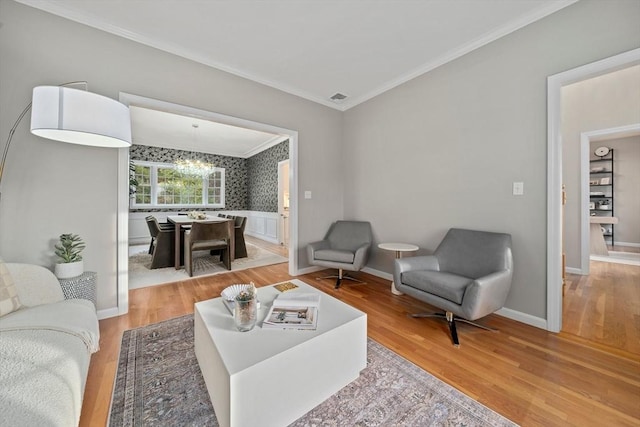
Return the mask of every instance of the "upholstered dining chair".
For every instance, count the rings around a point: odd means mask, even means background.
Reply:
[[[151,215],[146,217],[146,221],[148,226],[151,237],[149,252],[152,256],[151,269],[167,267],[174,265],[174,255],[175,251],[174,238],[175,234],[174,226],[170,224],[160,224],[154,216]]]
[[[312,265],[338,269],[338,274],[324,277],[319,279],[336,278],[335,290],[339,288],[343,279],[347,279],[358,282],[363,282],[351,276],[343,274],[343,270],[354,271],[359,271],[366,265],[372,241],[371,223],[363,221],[337,221],[330,227],[323,241],[310,243],[307,247],[308,262]]]
[[[397,290],[443,310],[442,313],[413,314],[412,317],[435,317],[447,320],[453,344],[459,347],[459,340],[457,335],[456,322],[463,322],[488,330],[495,330],[473,322],[502,308],[510,290],[513,271],[513,265],[510,234],[452,228],[447,233],[435,251],[433,255],[395,259],[393,279]]]
[[[184,247],[185,259],[185,268],[189,276],[193,276],[193,253],[197,251],[220,251],[222,261],[227,269],[231,271],[231,256],[230,252],[231,244],[231,237],[229,234],[229,227],[226,221],[219,221],[215,222],[194,222],[190,231],[185,233]]]
[[[244,233],[247,221],[247,217],[241,216],[235,216],[234,233],[235,231],[235,258],[242,258],[248,256],[245,240]]]

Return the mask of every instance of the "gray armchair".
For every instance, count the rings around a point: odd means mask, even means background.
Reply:
[[[432,256],[419,256],[394,260],[394,282],[398,290],[417,299],[428,303],[445,311],[444,313],[426,314],[414,314],[413,317],[439,317],[447,320],[454,345],[459,346],[455,321],[468,323],[487,330],[493,329],[471,322],[492,313],[503,307],[511,286],[513,267],[511,247],[511,238],[509,234],[459,229],[452,228],[448,232]]]
[[[359,282],[363,282],[353,277],[343,274],[343,270],[354,271],[359,271],[366,265],[372,241],[371,223],[360,221],[336,221],[330,228],[326,235],[324,240],[311,243],[307,246],[309,264],[338,269],[338,275],[327,276],[322,278],[337,278],[335,289],[339,288],[343,278]]]

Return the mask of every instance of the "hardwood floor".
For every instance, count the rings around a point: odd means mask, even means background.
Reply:
[[[432,311],[429,306],[410,297],[391,295],[389,281],[363,273],[358,274],[367,284],[345,283],[340,290],[333,290],[333,280],[315,280],[326,271],[296,277],[368,314],[368,336],[384,345],[502,415],[524,426],[640,426],[640,356],[637,351],[614,348],[567,333],[554,334],[495,315],[488,316],[483,323],[501,330],[495,333],[484,331],[462,323],[459,327],[461,346],[456,349],[451,344],[445,323],[434,319],[416,319],[408,317],[408,313]],[[219,296],[220,291],[229,284],[253,282],[260,286],[290,279],[285,263],[130,291],[130,309],[127,315],[101,321],[101,350],[93,356],[86,388],[80,426],[101,426],[107,420],[122,331],[193,312],[194,302]],[[612,324],[606,321],[603,330],[610,331]],[[636,312],[635,322],[637,326],[639,317]]]
[[[288,248],[282,245],[274,244],[261,239],[246,235],[245,236],[245,241],[261,248],[265,249],[269,251],[277,254],[281,256],[288,257]]]
[[[634,354],[640,354],[640,267],[629,265],[596,261],[590,261],[590,274],[586,276],[571,274],[567,274],[567,283],[563,303],[563,332],[570,333],[591,341],[630,352]]]

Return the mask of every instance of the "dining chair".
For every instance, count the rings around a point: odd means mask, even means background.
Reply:
[[[229,227],[227,221],[217,222],[194,222],[190,231],[185,232],[184,248],[185,264],[185,268],[188,274],[192,277],[194,268],[193,263],[193,253],[199,251],[220,251],[222,261],[227,269],[231,271],[231,255],[230,251],[231,245],[231,237],[229,234]]]
[[[247,257],[248,255],[245,242],[244,233],[247,221],[247,217],[241,216],[236,216],[234,220],[235,246],[235,259],[240,258]]]
[[[155,217],[151,215],[146,217],[146,221],[151,235],[151,241],[149,249],[149,253],[152,254],[151,270],[152,269],[168,267],[174,264],[174,227],[170,224],[160,224]]]

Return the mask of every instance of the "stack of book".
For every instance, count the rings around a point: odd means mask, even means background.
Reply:
[[[309,293],[291,292],[293,293],[280,294],[274,301],[263,323],[262,327],[266,329],[288,329],[315,330],[317,327],[318,311],[320,300],[320,294],[314,293]]]

